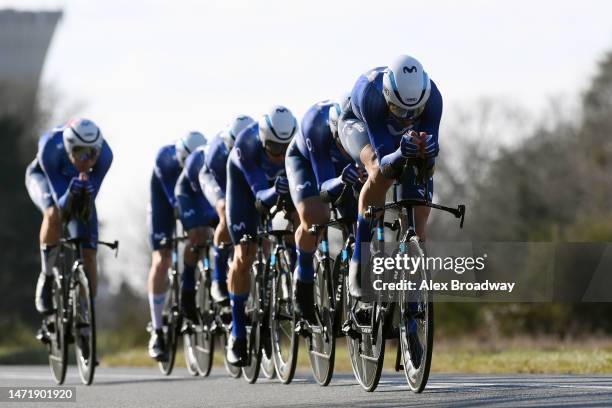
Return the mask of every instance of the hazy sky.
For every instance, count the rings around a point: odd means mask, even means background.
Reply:
[[[127,226],[144,222],[143,218],[134,219],[134,211],[143,217],[152,165],[156,150],[189,129],[196,129],[211,137],[236,113],[260,116],[270,104],[285,104],[299,117],[318,100],[337,97],[349,89],[360,73],[375,66],[386,65],[396,54],[409,53],[419,58],[443,94],[447,118],[455,108],[484,96],[509,98],[534,112],[540,110],[552,95],[575,98],[594,72],[595,64],[612,45],[612,1],[495,1],[491,0],[433,1],[289,1],[267,0],[178,1],[156,0],[141,1],[107,0],[86,1],[0,0],[0,7],[39,8],[62,8],[65,12],[51,46],[43,74],[43,84],[51,84],[63,97],[59,109],[84,101],[80,113],[98,122],[116,157],[98,200],[99,215],[106,226],[103,235],[124,239],[123,255],[132,248]],[[131,271],[142,279],[145,271]]]

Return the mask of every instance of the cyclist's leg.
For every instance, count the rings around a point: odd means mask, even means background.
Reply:
[[[352,118],[349,111],[346,116],[343,115],[339,124],[341,142],[345,150],[353,157],[356,162],[365,167],[368,174],[368,178],[362,187],[359,199],[359,213],[357,219],[357,225],[355,237],[355,249],[350,263],[349,274],[349,288],[353,297],[361,297],[360,269],[364,259],[366,266],[369,259],[369,244],[371,240],[371,220],[364,216],[365,210],[370,206],[381,206],[384,202],[386,193],[393,181],[386,178],[381,173],[375,151],[370,144],[369,136],[364,123]]]
[[[213,282],[211,288],[211,293],[215,301],[224,301],[227,297],[227,271],[230,248],[221,244],[230,242],[230,238],[226,220],[226,211],[225,192],[211,173],[202,170],[199,175],[199,179],[205,196],[209,203],[214,206],[219,222],[215,229],[213,242],[214,244],[214,263],[212,277]]]
[[[226,215],[230,235],[234,248],[234,256],[229,268],[228,285],[231,300],[233,324],[232,329],[232,336],[245,339],[246,335],[244,305],[250,289],[250,270],[256,254],[256,245],[252,243],[239,243],[246,234],[253,236],[257,233],[257,221],[259,216],[255,207],[255,198],[241,170],[228,159],[227,170],[227,200]]]
[[[37,160],[34,160],[26,170],[25,184],[30,197],[35,205],[39,208],[43,216],[39,236],[41,260],[41,272],[39,276],[36,291],[35,301],[37,310],[42,313],[47,313],[52,309],[51,296],[51,291],[53,280],[53,270],[59,249],[59,241],[61,234],[61,222],[59,209],[54,203],[48,181],[44,173],[38,164]]]
[[[195,276],[196,265],[199,259],[200,251],[194,251],[191,249],[204,244],[209,233],[209,227],[217,222],[217,218],[216,213],[203,196],[196,192],[183,190],[177,194],[177,198],[179,205],[179,212],[183,228],[187,231],[188,241],[184,248],[183,259],[183,272],[181,278],[181,302],[184,310],[193,321],[196,317],[195,296],[196,281]]]
[[[151,246],[153,250],[152,255],[151,266],[148,278],[148,296],[153,330],[161,330],[163,326],[162,319],[167,287],[167,274],[172,262],[171,250],[168,246],[175,226],[174,213],[174,209],[167,199],[162,186],[158,178],[153,174],[151,180],[151,186],[150,191],[151,199],[148,210],[148,220],[150,235],[149,237]],[[161,245],[166,243],[166,248]]]
[[[318,243],[318,238],[307,231],[313,224],[325,224],[329,219],[329,205],[323,202],[320,197],[316,179],[310,161],[301,154],[296,144],[292,143],[288,150],[285,163],[289,177],[289,183],[291,196],[299,217],[299,225],[295,231],[295,240],[297,248],[297,262],[296,273],[299,281],[312,282],[314,273],[312,260],[314,252]]]

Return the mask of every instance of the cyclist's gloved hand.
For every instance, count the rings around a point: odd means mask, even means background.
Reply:
[[[438,142],[435,137],[431,134],[425,136],[424,141],[424,147],[425,157],[429,159],[437,156],[439,152],[439,147]]]
[[[80,194],[84,191],[87,181],[82,180],[77,177],[73,177],[71,181],[68,188],[69,192],[74,195]]]
[[[282,176],[278,176],[275,181],[274,187],[277,194],[282,195],[289,193],[289,185],[288,180],[287,178]]]
[[[93,183],[91,181],[87,180],[82,182],[83,184],[83,190],[86,194],[93,195],[95,192],[95,187]]]
[[[401,153],[404,158],[415,158],[419,157],[420,149],[420,141],[416,135],[406,134],[402,136],[400,143],[400,149]]]
[[[343,183],[349,185],[354,185],[359,179],[360,175],[358,171],[353,164],[348,164],[342,171],[340,176]]]

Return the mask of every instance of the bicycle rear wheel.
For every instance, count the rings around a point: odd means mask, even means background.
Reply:
[[[329,384],[333,375],[335,358],[335,342],[336,338],[335,327],[335,302],[332,278],[332,272],[333,268],[331,259],[322,258],[322,254],[318,254],[315,259],[315,272],[314,299],[322,322],[322,326],[312,327],[312,333],[311,337],[306,339],[313,376],[319,385],[325,386]]]
[[[73,299],[73,337],[75,340],[75,357],[81,381],[88,386],[92,383],[97,362],[95,314],[91,284],[82,265],[79,265],[75,270],[75,281],[76,285],[71,291]]]
[[[400,304],[400,312],[399,341],[401,349],[405,376],[411,390],[417,393],[422,392],[427,383],[432,359],[434,328],[434,315],[432,294],[426,289],[411,292],[409,296],[403,295]],[[410,256],[423,257],[424,253],[418,242],[418,237],[414,236],[409,239],[407,247]],[[417,282],[424,280],[429,280],[429,274],[426,269],[420,268],[412,279],[416,278]]]
[[[299,339],[299,334],[295,331],[296,323],[296,318],[292,301],[293,295],[291,282],[293,282],[289,260],[285,251],[281,249],[275,262],[278,262],[278,268],[273,277],[272,287],[270,328],[272,339],[272,352],[277,375],[284,384],[288,384],[292,381],[296,369]]]
[[[378,302],[374,302],[369,305],[371,305],[370,317],[369,322],[358,322],[363,325],[363,328],[355,327],[356,334],[346,336],[348,349],[354,374],[359,383],[366,391],[371,392],[375,390],[379,382],[383,366],[386,340],[384,336],[385,312],[385,306]],[[348,291],[348,282],[345,281],[345,308],[348,318],[355,301],[350,295]],[[344,279],[348,279],[347,275]]]
[[[162,316],[163,318],[163,330],[165,338],[165,342],[167,349],[167,359],[159,362],[159,370],[165,375],[170,375],[173,369],[176,356],[177,345],[179,336],[181,320],[179,309],[179,288],[178,277],[176,271],[170,269],[169,274],[169,283]]]
[[[263,274],[263,268],[260,268],[260,264],[257,260],[253,266],[251,277],[251,287],[248,299],[245,304],[245,311],[247,322],[246,326],[247,336],[247,348],[248,362],[246,366],[242,367],[242,372],[246,381],[250,383],[256,383],[259,374],[262,352],[261,336],[263,311],[262,300],[264,295],[262,286]]]
[[[56,272],[53,287],[53,296],[54,314],[46,317],[45,327],[49,334],[49,363],[52,375],[57,384],[63,384],[66,376],[68,357],[68,329],[63,317],[65,313],[64,309],[65,305],[64,287],[62,285],[62,280]]]

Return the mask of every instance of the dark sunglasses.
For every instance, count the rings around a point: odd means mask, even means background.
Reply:
[[[267,141],[264,146],[266,150],[270,155],[275,156],[279,156],[284,155],[287,149],[288,145],[289,144],[280,143],[271,141]]]
[[[97,157],[99,153],[98,149],[94,147],[82,146],[76,146],[71,150],[71,155],[78,161],[86,161],[91,160]]]

